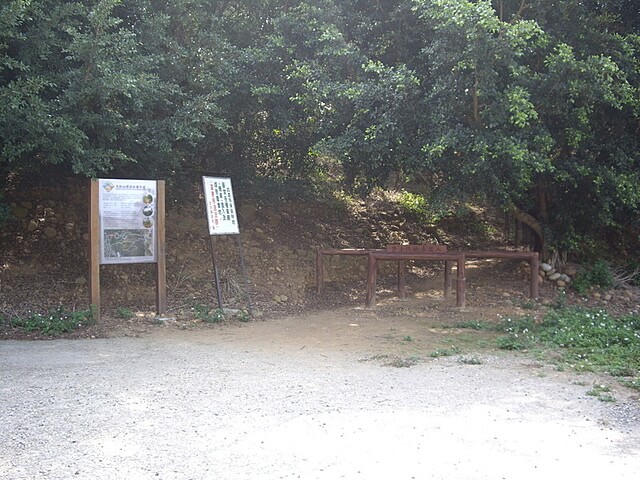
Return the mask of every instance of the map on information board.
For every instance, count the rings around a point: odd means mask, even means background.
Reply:
[[[209,235],[239,234],[239,228],[230,178],[212,177],[203,177],[203,184],[205,199],[209,231]]]
[[[157,182],[150,180],[135,180],[99,179],[99,206],[101,249],[101,264],[136,263],[151,263],[156,262],[155,246],[156,234],[156,208]]]

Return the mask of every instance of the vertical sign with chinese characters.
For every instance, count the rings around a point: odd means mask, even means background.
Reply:
[[[203,177],[203,185],[209,230],[209,235],[239,234],[239,228],[230,178],[212,177]]]
[[[156,263],[156,257],[157,181],[146,180],[99,179],[99,217],[101,246],[100,257],[100,264],[141,263]]]

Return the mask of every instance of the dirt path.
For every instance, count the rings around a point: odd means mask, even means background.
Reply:
[[[158,327],[142,337],[34,342],[0,341],[0,479],[248,479],[477,479],[600,478],[631,479],[640,471],[640,409],[638,403],[620,394],[618,404],[603,403],[585,393],[597,379],[558,371],[530,358],[486,351],[476,336],[471,343],[467,336],[488,334],[441,327],[415,312],[386,315],[383,303],[380,310],[347,309],[297,317],[205,328]],[[462,353],[434,358],[431,353],[453,342]],[[411,368],[395,368],[399,360],[413,359]],[[480,350],[466,350],[473,343]]]

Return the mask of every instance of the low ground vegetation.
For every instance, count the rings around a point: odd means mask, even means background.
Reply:
[[[548,310],[542,321],[536,321],[531,317],[507,318],[500,327],[506,334],[498,338],[498,348],[510,350],[538,350],[546,356],[556,355],[559,368],[569,367],[578,371],[604,373],[620,379],[625,385],[640,390],[640,315],[614,316],[601,309],[588,309],[577,307],[561,307]]]

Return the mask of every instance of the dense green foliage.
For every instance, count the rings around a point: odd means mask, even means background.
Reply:
[[[429,199],[430,208],[446,209],[471,199],[529,213],[544,226],[548,245],[564,251],[584,251],[603,236],[636,237],[640,228],[640,11],[634,0],[539,2],[528,0],[403,0],[338,2],[334,0],[177,0],[170,2],[154,0],[5,0],[0,7],[0,174],[0,192],[23,177],[43,170],[77,174],[167,178],[173,182],[194,181],[202,173],[226,173],[249,185],[263,179],[307,179],[328,165],[341,167],[346,188],[363,193],[393,177],[407,182]]]

